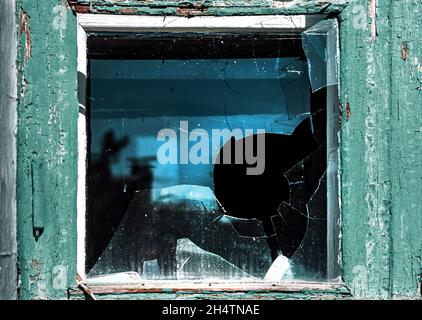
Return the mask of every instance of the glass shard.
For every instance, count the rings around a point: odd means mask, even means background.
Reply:
[[[337,50],[338,24],[336,19],[327,19],[319,22],[302,33],[302,38],[303,48],[307,57],[309,76],[313,92],[325,87],[338,84],[338,65]]]

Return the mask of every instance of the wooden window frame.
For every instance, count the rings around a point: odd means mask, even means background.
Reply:
[[[283,15],[227,16],[198,16],[191,18],[176,16],[167,17],[159,16],[133,16],[102,14],[85,14],[77,13],[77,43],[78,55],[77,59],[79,111],[78,118],[78,169],[77,192],[77,271],[83,280],[86,276],[85,265],[86,206],[87,193],[86,186],[87,158],[80,155],[87,155],[87,121],[85,116],[86,106],[87,75],[88,57],[87,42],[88,34],[92,32],[132,32],[136,33],[147,32],[228,32],[232,31],[241,32],[268,32],[304,30],[309,26],[306,19],[311,17],[317,20],[321,20],[322,16],[318,15],[297,15],[293,16]],[[349,292],[339,277],[338,281],[326,282],[295,281],[269,282],[253,282],[249,283],[233,281],[182,281],[178,280],[170,281],[145,281],[145,283],[135,285],[127,284],[115,284],[95,286],[91,288],[93,293],[105,294],[122,293],[149,293],[167,292],[169,287],[173,292],[228,292],[244,292],[248,291],[261,292],[297,292],[308,291],[333,292],[341,294],[348,294]],[[341,249],[339,253],[341,259]]]

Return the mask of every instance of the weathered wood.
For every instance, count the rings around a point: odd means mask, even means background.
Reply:
[[[309,292],[314,291],[335,293],[340,294],[349,294],[348,290],[341,282],[326,282],[328,283],[315,282],[293,281],[276,283],[260,282],[217,282],[195,281],[182,281],[175,281],[171,282],[167,281],[153,281],[130,285],[108,286],[98,285],[89,287],[94,294],[101,293],[101,294],[112,293],[161,293],[170,291],[175,292],[195,292],[199,293],[210,292],[290,292]]]
[[[295,0],[289,1],[255,0],[250,1],[238,0],[227,0],[217,1],[195,0],[182,1],[172,0],[162,0],[156,1],[152,0],[140,1],[134,0],[130,1],[108,0],[69,0],[69,3],[75,12],[82,13],[98,13],[139,15],[143,14],[160,15],[177,15],[186,16],[209,15],[261,15],[284,14],[305,14],[328,13],[339,13],[346,5],[349,0],[336,0],[332,1],[322,0]]]
[[[16,129],[17,86],[16,73],[16,55],[17,49],[15,9],[15,1],[0,1],[0,55],[1,59],[0,68],[0,179],[0,300],[7,299],[15,299],[17,291],[17,271],[16,258],[17,254],[16,233]]]
[[[391,245],[390,249],[391,261],[391,291],[393,296],[409,297],[415,295],[419,290],[419,296],[422,296],[421,282],[422,278],[422,18],[422,1],[408,0],[400,4],[395,2],[390,15],[393,22],[391,36],[391,59],[392,63],[391,84],[391,98],[392,136],[389,148],[391,179],[391,222],[390,231]]]
[[[342,273],[345,283],[351,290],[353,297],[389,298],[400,297],[418,297],[419,276],[422,272],[422,129],[421,117],[422,103],[422,19],[422,2],[418,0],[393,1],[357,0],[344,7],[344,2],[306,1],[281,2],[268,0],[185,2],[96,0],[87,8],[88,1],[70,1],[76,11],[78,5],[93,13],[174,15],[238,15],[295,14],[330,12],[339,14],[340,26],[340,100],[344,110],[341,137]],[[65,287],[73,286],[76,273],[76,189],[77,127],[76,20],[70,9],[59,0],[38,1],[18,0],[21,11],[17,13],[21,25],[19,59],[19,81],[20,87],[19,110],[17,195],[18,205],[19,256],[21,283],[21,298],[65,298],[67,292],[58,281],[57,267],[64,266],[67,272]],[[37,242],[34,237],[31,218],[34,214],[44,231]],[[32,186],[31,167],[37,182]],[[149,293],[148,298],[158,297]],[[282,297],[278,292],[272,295]]]
[[[149,283],[142,283],[134,285],[106,286],[90,286],[89,290],[94,294],[97,299],[208,299],[212,298],[219,299],[293,299],[346,299],[351,298],[350,292],[342,283],[336,282],[319,283],[317,282],[303,282],[297,281],[277,283],[248,282],[236,283],[190,281],[173,283],[169,282],[154,281]],[[70,299],[80,299],[82,295],[81,289],[73,288],[69,292]]]
[[[18,82],[20,91],[18,110],[19,121],[17,143],[18,156],[17,167],[17,214],[19,244],[20,298],[25,299],[67,298],[67,287],[75,283],[76,269],[76,201],[77,161],[77,117],[78,113],[77,76],[76,18],[70,8],[61,0],[38,1],[28,0],[18,0],[19,50],[18,56],[19,76]]]
[[[391,298],[397,295],[418,296],[418,276],[421,272],[422,232],[422,153],[421,114],[422,98],[421,83],[422,71],[416,62],[422,58],[421,34],[422,22],[422,2],[412,0],[379,2],[371,0],[368,7],[367,1],[356,1],[341,13],[341,101],[345,110],[348,105],[349,115],[343,123],[341,147],[343,258],[343,276],[355,296]]]

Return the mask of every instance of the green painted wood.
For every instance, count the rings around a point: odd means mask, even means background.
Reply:
[[[421,1],[378,1],[376,17],[372,18],[366,1],[356,1],[341,13],[341,99],[344,109],[349,104],[351,112],[350,119],[343,124],[341,145],[343,241],[343,274],[354,295],[377,298],[391,298],[397,296],[419,296],[417,275],[421,273],[422,223],[421,152],[421,121],[422,93],[420,89],[420,72],[412,61],[421,55],[421,21],[420,16],[422,5]],[[406,62],[401,57],[401,45],[403,41],[412,47]],[[376,35],[370,28],[376,24]]]
[[[240,0],[223,0],[219,1],[213,0],[183,0],[179,1],[171,0],[153,0],[141,1],[131,0],[127,1],[111,0],[75,0],[69,2],[88,7],[89,12],[94,13],[133,14],[165,14],[170,15],[174,14],[189,15],[201,14],[202,15],[245,15],[284,14],[325,13],[339,12],[344,8],[349,0],[336,0],[332,1],[322,0],[302,0],[284,1],[262,0],[252,0],[248,1]]]
[[[375,10],[370,9],[375,0],[353,0],[346,7],[338,2],[330,6],[324,1],[295,1],[289,8],[281,2],[267,0],[190,2],[97,0],[91,2],[90,12],[145,14],[187,14],[179,8],[191,8],[188,14],[212,14],[216,15],[314,13],[323,11],[339,13],[341,45],[340,98],[344,110],[341,135],[342,265],[343,279],[355,297],[387,298],[400,297],[418,297],[419,276],[422,272],[422,169],[422,110],[422,52],[421,21],[422,2],[418,0],[379,0]],[[76,260],[76,135],[77,104],[76,67],[76,21],[66,4],[58,0],[19,0],[18,5],[18,20],[21,24],[19,56],[19,109],[17,195],[20,283],[21,298],[66,298],[66,291],[60,282],[60,265],[67,269],[67,288],[74,284]],[[45,228],[43,233],[36,242],[32,228],[32,215],[37,226]],[[203,3],[206,10],[198,10],[198,3]]]
[[[392,75],[391,73],[392,89],[391,97],[392,137],[390,150],[392,195],[391,204],[392,215],[391,226],[391,289],[393,294],[399,296],[412,296],[418,292],[417,283],[421,281],[422,267],[422,109],[422,2],[415,0],[407,0],[400,3],[394,3],[391,14],[393,21],[391,43]],[[422,295],[420,288],[418,293]]]
[[[18,245],[18,257],[20,280],[20,299],[29,299],[66,298],[66,287],[74,283],[76,263],[76,232],[77,120],[78,104],[77,99],[76,42],[76,20],[72,11],[59,0],[39,1],[19,0],[17,4],[19,42],[19,89],[17,150],[18,154],[17,191]],[[45,228],[37,242],[33,234],[33,217],[37,228]]]
[[[344,279],[355,295],[377,298],[388,298],[390,294],[389,288],[390,262],[390,245],[389,230],[391,210],[391,183],[389,167],[389,149],[391,141],[391,99],[390,76],[391,72],[390,43],[391,34],[389,28],[388,14],[390,9],[386,2],[377,10],[377,37],[373,39],[371,33],[371,22],[366,5],[363,13],[359,12],[360,2],[348,7],[341,16],[341,95],[340,99],[344,109],[349,105],[352,115],[343,122],[341,145],[342,203],[343,257],[343,271]],[[362,16],[352,14],[358,11]],[[364,24],[360,24],[359,19],[363,19]]]

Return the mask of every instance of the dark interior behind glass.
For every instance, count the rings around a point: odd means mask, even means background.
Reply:
[[[312,92],[308,72],[308,65],[299,33],[275,34],[196,33],[170,34],[163,33],[127,34],[99,34],[90,34],[88,41],[89,70],[88,89],[88,201],[86,245],[86,268],[90,276],[130,271],[138,272],[142,279],[253,280],[265,279],[268,271],[278,256],[286,257],[290,264],[280,279],[327,280],[327,103],[329,87]],[[265,139],[265,171],[258,175],[245,175],[249,164],[235,162],[234,149],[251,144],[255,157],[259,151],[259,138],[262,134]],[[159,152],[164,143],[177,150],[176,163],[163,164],[163,159],[172,155]],[[181,160],[183,137],[195,131],[198,135],[186,144],[188,155],[186,163]],[[197,149],[201,133],[209,140],[208,153]],[[213,129],[237,134],[212,140]],[[176,134],[166,140],[156,139],[162,129]],[[223,163],[224,156],[232,159],[231,163]],[[203,159],[201,163],[195,163],[195,159]]]

